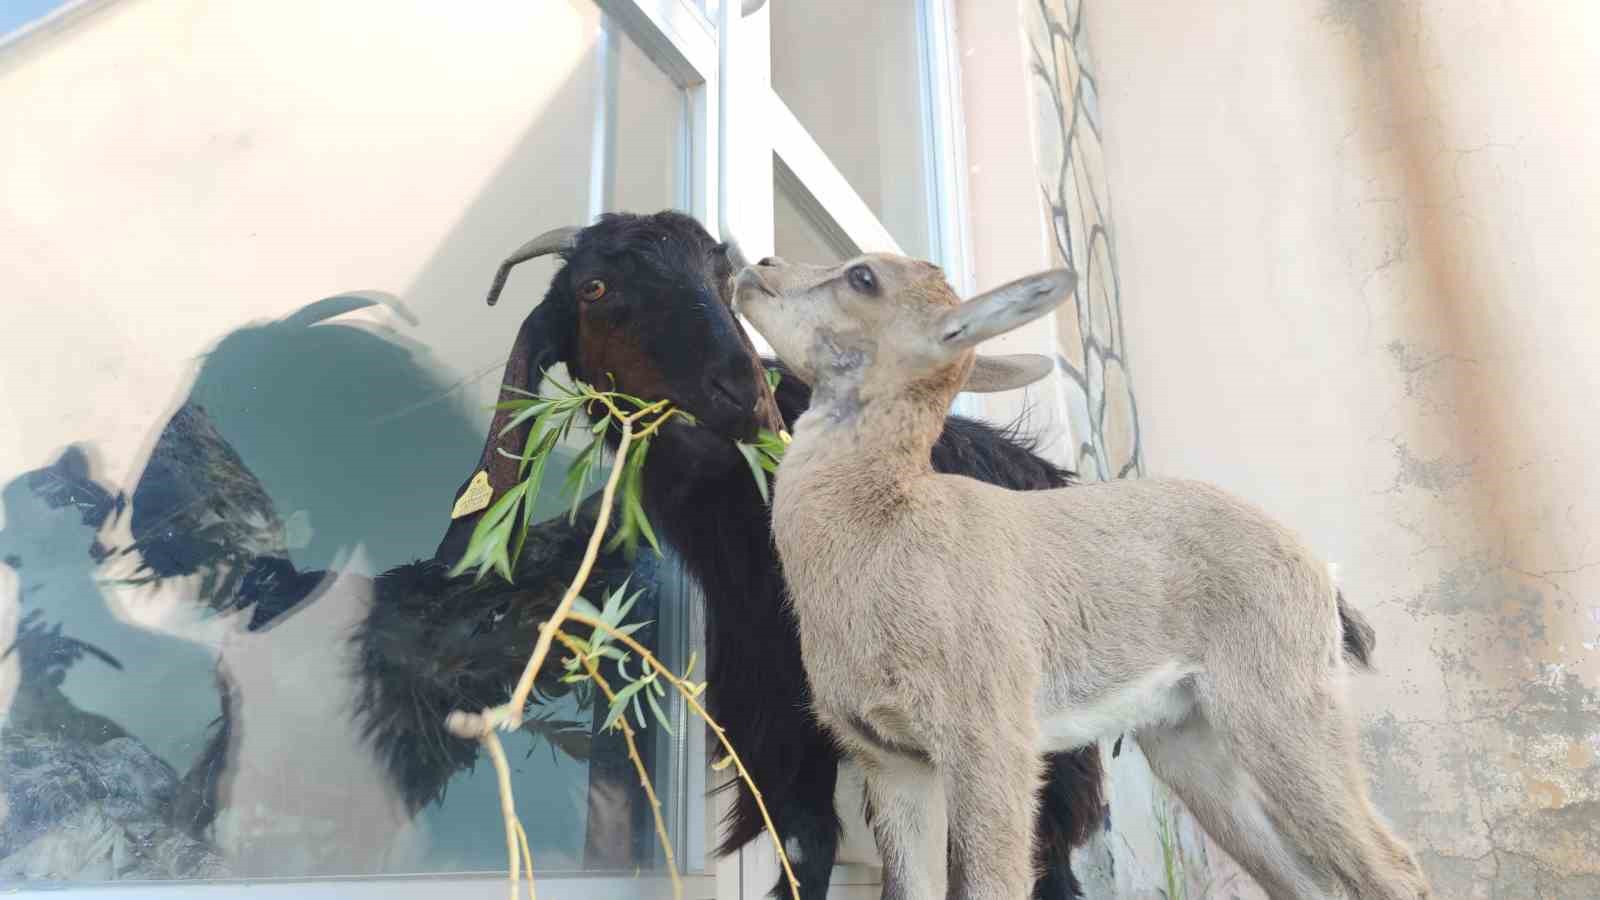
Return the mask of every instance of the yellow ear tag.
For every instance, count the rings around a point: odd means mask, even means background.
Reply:
[[[480,470],[471,480],[466,489],[456,502],[451,513],[452,520],[480,511],[488,506],[493,496],[493,490],[490,484],[487,470]]]

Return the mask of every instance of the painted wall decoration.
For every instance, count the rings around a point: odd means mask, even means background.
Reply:
[[[1038,121],[1038,163],[1042,200],[1049,212],[1056,261],[1072,266],[1080,275],[1073,305],[1057,313],[1058,365],[1065,383],[1076,468],[1085,477],[1103,480],[1143,474],[1137,406],[1128,363],[1113,231],[1103,168],[1098,95],[1083,28],[1085,3],[1072,0],[1023,0]]]
[[[1108,480],[1145,474],[1138,409],[1129,364],[1113,223],[1102,157],[1102,136],[1098,92],[1084,26],[1086,3],[1081,0],[1021,0],[1037,125],[1036,159],[1042,202],[1048,213],[1055,262],[1073,267],[1080,276],[1073,302],[1056,313],[1057,361],[1073,441],[1072,464],[1084,479]],[[1087,897],[1254,897],[1252,883],[1205,835],[1176,798],[1153,776],[1133,741],[1120,739],[1101,748],[1107,763],[1109,809],[1102,837],[1077,852],[1073,861]]]

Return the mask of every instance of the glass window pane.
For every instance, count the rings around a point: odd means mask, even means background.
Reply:
[[[928,127],[925,114],[927,91],[920,17],[915,0],[887,0],[866,3],[855,0],[808,0],[808,2],[771,2],[771,76],[774,89],[908,254],[929,259],[934,252],[930,226]]]
[[[785,178],[780,175],[775,181],[774,198],[774,215],[775,247],[777,255],[789,261],[823,265],[841,262],[849,255],[837,245],[837,241],[831,238],[825,225],[818,221],[818,216],[808,199],[797,199],[798,189],[787,184]]]
[[[500,260],[534,233],[588,220],[594,196],[610,208],[645,212],[681,205],[686,103],[682,91],[625,38],[605,41],[599,9],[577,0],[462,10],[444,5],[315,4],[211,4],[174,18],[165,3],[125,3],[38,36],[0,71],[0,115],[14,135],[0,149],[0,416],[8,425],[0,439],[0,881],[305,876],[504,870],[506,859],[492,767],[470,745],[420,727],[509,686],[473,683],[505,610],[440,584],[437,571],[377,576],[435,554],[456,492],[479,459],[512,337],[549,282],[550,261],[521,267],[496,308],[481,299]],[[508,737],[519,806],[541,873],[659,868],[651,814],[616,733],[597,734],[595,706],[559,690],[536,729]],[[681,663],[687,644],[680,577],[641,562],[634,584],[652,587],[634,616],[655,620],[661,654]],[[653,728],[643,747],[674,822],[682,812],[684,759],[677,742]],[[379,705],[388,721],[417,724],[411,743],[381,743],[354,713],[380,682],[428,687]],[[558,459],[540,492],[539,516],[566,527]],[[352,292],[380,300],[373,306],[318,301]]]

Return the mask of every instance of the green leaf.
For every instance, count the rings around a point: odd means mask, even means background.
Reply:
[[[569,523],[575,521],[577,511],[585,497],[584,490],[588,483],[595,456],[603,442],[602,438],[596,437],[587,448],[579,454],[568,471],[566,481],[563,487],[563,494],[571,497],[571,508],[569,514]]]
[[[593,604],[584,597],[580,596],[575,598],[570,611],[590,618],[601,619],[602,615],[600,610],[595,608]]]
[[[525,494],[527,487],[526,483],[519,483],[508,490],[493,504],[488,508],[475,529],[475,533],[481,530],[491,530],[509,517],[519,499]]]
[[[740,442],[735,442],[735,446],[746,461],[754,478],[763,502],[771,505],[765,471],[758,457],[757,451],[754,446]]]
[[[626,713],[629,703],[644,686],[645,682],[641,681],[635,681],[616,692],[607,716],[601,727],[602,730],[613,727],[618,719]]]
[[[642,508],[638,506],[637,500],[632,500],[633,504],[637,510],[636,517],[636,523],[639,530],[658,557],[663,555],[658,541]]]
[[[552,407],[540,414],[530,428],[519,468],[519,477],[525,477],[530,464],[547,457],[554,448],[557,436],[553,429],[548,429],[549,422],[555,411]],[[537,493],[537,485],[532,492]]]
[[[553,407],[552,401],[540,401],[529,404],[509,420],[499,433],[499,437],[504,437],[524,422],[542,415]]]
[[[629,488],[624,497],[624,504],[638,532],[642,534],[658,557],[662,555],[659,543],[642,506],[643,486],[643,470],[647,453],[650,445],[650,437],[640,442],[634,450],[630,461],[632,468],[629,474]]]
[[[656,718],[668,735],[673,735],[672,727],[670,722],[653,694],[645,694],[647,702],[652,712]]]
[[[632,580],[630,575],[613,593],[614,601],[608,604],[606,622],[614,628],[619,626],[622,621],[632,609],[638,600],[645,592],[644,588],[637,589],[630,594],[627,593],[628,582]]]
[[[649,405],[649,403],[636,396],[616,391],[608,392],[609,397],[622,399],[636,406],[636,408],[642,408]]]
[[[770,390],[776,390],[781,380],[781,373],[775,369],[769,368],[765,370],[765,378]]]
[[[520,561],[530,529],[528,521],[524,518],[517,523],[514,545],[508,552],[508,568],[514,568],[513,561]],[[534,504],[530,502],[525,504],[525,508],[531,509]],[[507,575],[507,582],[512,581],[511,577]]]
[[[543,381],[552,385],[561,393],[569,397],[576,396],[577,392],[575,389],[565,384],[561,380],[550,375],[547,370],[543,374]]]
[[[767,429],[761,429],[758,434],[757,445],[775,458],[781,460],[788,445],[781,436]]]
[[[515,580],[507,549],[502,545],[494,551],[493,561],[495,568],[501,575],[506,582],[511,583]]]
[[[567,412],[561,424],[559,434],[559,440],[565,441],[578,414],[578,410],[571,410]]]
[[[612,538],[605,547],[609,551],[621,546],[630,558],[636,551],[637,537],[642,533],[660,556],[659,546],[644,514],[639,499],[642,494],[642,469],[650,438],[645,438],[628,447],[624,472],[620,479],[619,490],[621,495],[618,526]]]
[[[595,651],[595,656],[602,658],[607,658],[615,660],[620,664],[625,664],[631,657],[625,652],[611,645],[607,645],[599,648]]]
[[[529,406],[542,402],[542,399],[513,399],[515,400],[504,401],[493,404],[490,408],[496,410],[502,410],[523,409]]]
[[[525,472],[523,484],[528,486],[525,494],[523,524],[524,530],[531,526],[536,513],[538,493],[541,487],[547,463],[555,447],[555,434],[553,430],[545,433],[536,459],[532,464],[531,471]],[[520,559],[520,543],[518,554]]]
[[[526,491],[526,483],[520,483],[509,490],[486,511],[476,524],[468,542],[468,546],[462,557],[450,572],[452,578],[475,566],[480,566],[478,573],[480,579],[495,561],[497,548],[503,553],[505,544],[509,540],[512,521],[509,517],[516,504]]]

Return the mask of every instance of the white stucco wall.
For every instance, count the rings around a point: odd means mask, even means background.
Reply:
[[[1096,59],[1129,339],[1138,376],[1140,418],[1150,473],[1210,479],[1268,507],[1340,566],[1348,595],[1377,625],[1379,673],[1356,680],[1365,754],[1378,802],[1421,855],[1441,897],[1592,897],[1600,894],[1600,482],[1600,420],[1594,415],[1600,323],[1593,261],[1600,236],[1600,184],[1589,169],[1600,148],[1600,57],[1593,51],[1600,15],[1592,4],[1507,5],[1304,1],[1276,4],[1091,4],[1087,24]]]

